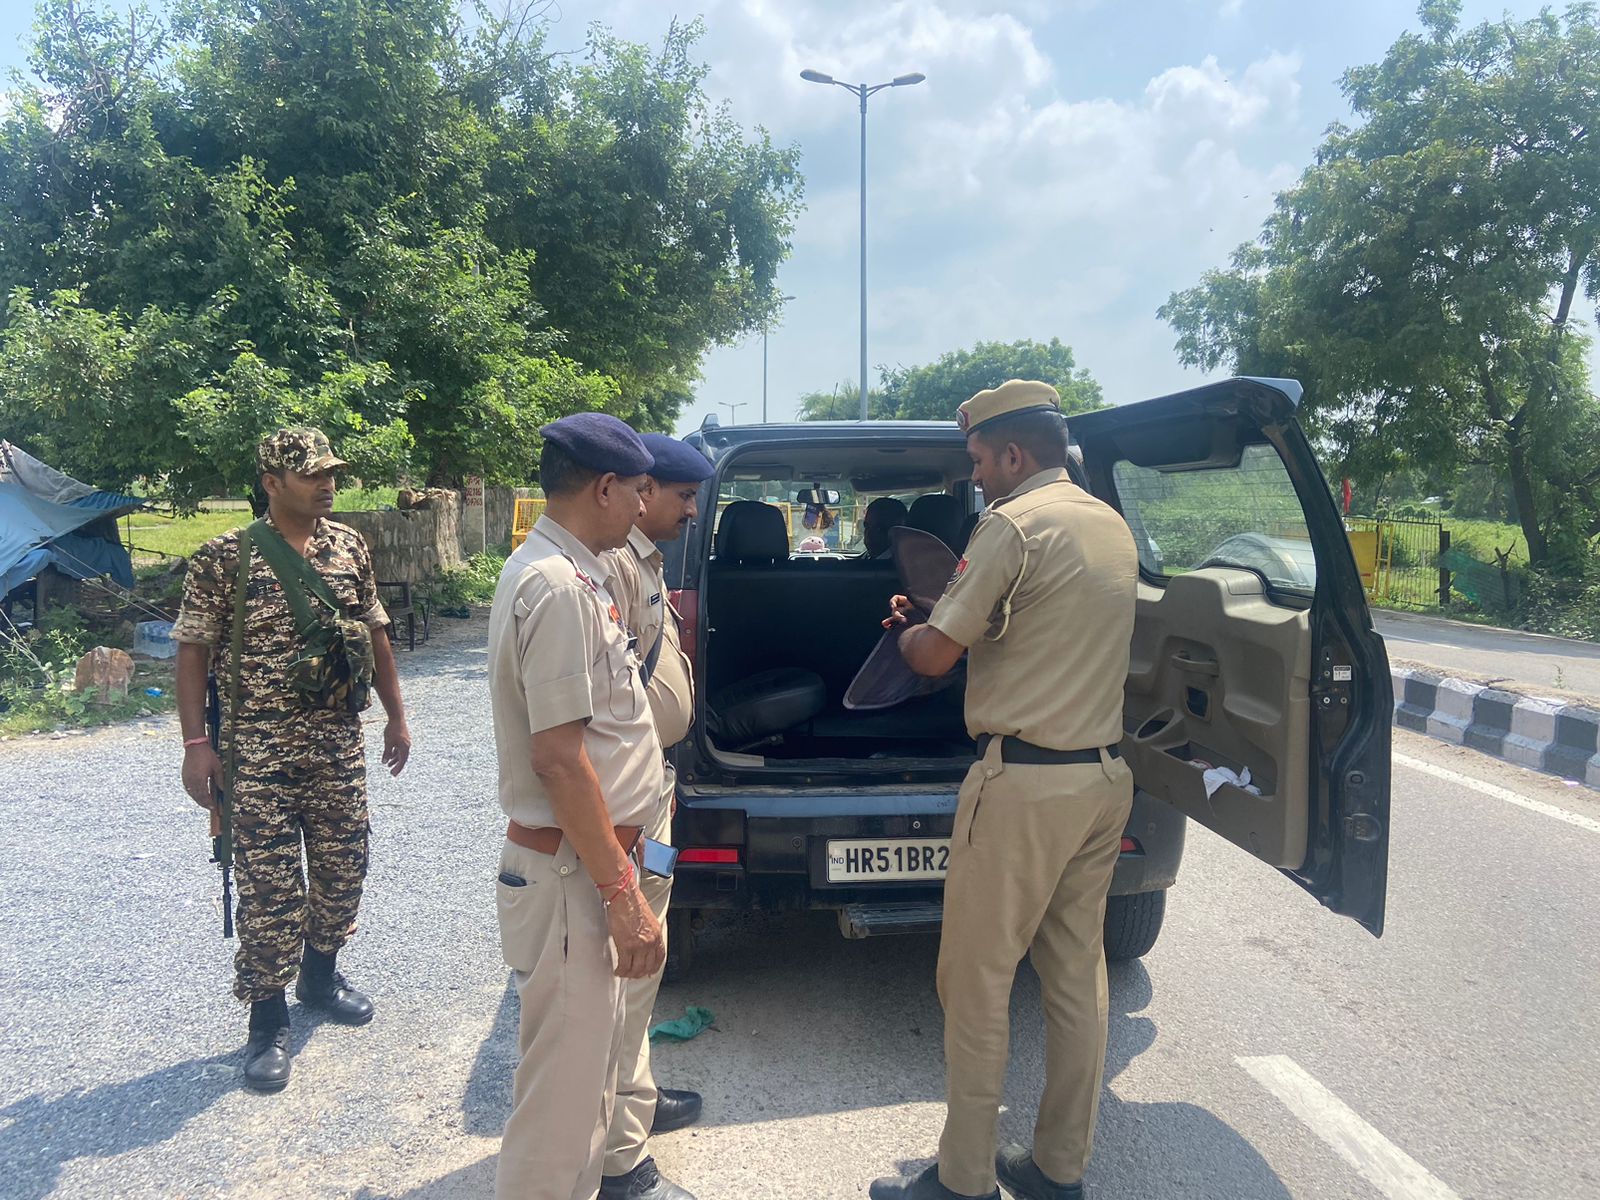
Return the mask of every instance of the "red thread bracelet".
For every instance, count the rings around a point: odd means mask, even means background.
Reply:
[[[209,744],[210,740],[208,736],[201,736],[184,740],[182,744],[183,748],[204,744]]]
[[[601,886],[597,885],[602,894],[602,902],[606,907],[625,891],[635,878],[633,865],[631,859],[624,874],[611,884]],[[610,891],[611,895],[606,895],[606,891]]]

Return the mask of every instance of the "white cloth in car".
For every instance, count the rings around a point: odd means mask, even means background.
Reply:
[[[1232,784],[1251,794],[1262,795],[1260,789],[1251,783],[1251,775],[1247,766],[1240,775],[1227,767],[1212,767],[1204,772],[1203,779],[1208,799],[1225,783]]]

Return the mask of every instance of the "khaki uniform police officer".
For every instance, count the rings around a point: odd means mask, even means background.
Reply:
[[[633,430],[611,416],[586,412],[546,425],[540,472],[547,510],[507,563],[496,589],[489,631],[489,681],[498,759],[500,805],[510,819],[500,859],[497,910],[502,948],[520,996],[519,1061],[496,1176],[497,1200],[589,1200],[597,1194],[622,1040],[624,983],[656,974],[665,958],[661,927],[641,893],[633,853],[643,827],[653,820],[663,793],[662,751],[652,721],[635,645],[605,584],[604,552],[623,545],[642,510],[640,492],[652,459]]]
[[[644,510],[624,546],[606,556],[611,575],[607,585],[636,639],[648,678],[647,696],[661,746],[674,746],[688,734],[694,712],[691,667],[680,646],[677,627],[669,611],[662,553],[655,543],[677,539],[697,512],[698,484],[713,472],[705,456],[681,441],[662,434],[640,435],[653,460],[643,498]],[[623,1040],[612,1121],[608,1133],[600,1195],[603,1200],[683,1200],[689,1193],[661,1176],[647,1150],[648,1136],[690,1126],[701,1116],[702,1100],[698,1093],[657,1088],[651,1068],[648,1031],[661,977],[660,973],[629,981],[625,987]],[[646,835],[663,843],[670,842],[676,774],[667,762],[662,796]],[[647,874],[641,877],[642,893],[659,921],[665,922],[672,880]]]
[[[878,1180],[870,1189],[875,1200],[945,1200],[952,1195],[997,1197],[996,1175],[1013,1195],[1031,1200],[1074,1200],[1089,1161],[1105,1053],[1107,996],[1102,933],[1106,896],[1132,800],[1132,775],[1117,752],[1136,598],[1137,554],[1121,516],[1074,485],[1066,472],[1067,437],[1055,390],[1046,384],[1013,380],[964,402],[957,420],[967,432],[974,479],[994,501],[977,526],[957,572],[926,624],[906,631],[899,644],[910,667],[924,675],[941,675],[969,651],[965,719],[980,752],[962,787],[953,828],[937,985],[945,1013],[948,1111],[937,1164],[915,1178]],[[995,1155],[998,1112],[1007,1057],[1009,999],[1018,962],[1029,953],[1040,980],[1046,1027],[1046,1080],[1032,1150],[1012,1146]],[[910,602],[895,596],[889,624],[906,621]]]

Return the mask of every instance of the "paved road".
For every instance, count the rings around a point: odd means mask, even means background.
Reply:
[[[236,1083],[244,1014],[226,998],[229,947],[221,941],[198,816],[172,785],[174,725],[164,719],[84,738],[0,745],[10,833],[0,844],[0,1163],[0,1194],[8,1199],[230,1197],[479,1200],[487,1194],[509,1089],[516,1012],[496,950],[490,885],[496,845],[488,734],[481,721],[482,655],[406,658],[418,745],[413,772],[374,781],[374,866],[361,934],[345,957],[352,976],[378,998],[380,1019],[362,1031],[297,1023],[295,1080],[279,1098],[244,1093]],[[1398,736],[1388,934],[1377,941],[1208,833],[1195,834],[1162,939],[1147,960],[1113,971],[1110,1063],[1092,1179],[1095,1198],[1561,1198],[1600,1195],[1593,1130],[1600,1127],[1600,949],[1593,936],[1594,879],[1600,878],[1600,801],[1551,779],[1403,733]],[[933,991],[934,939],[843,942],[828,921],[766,920],[708,931],[693,979],[662,994],[660,1017],[699,1002],[718,1014],[716,1028],[657,1055],[663,1080],[707,1094],[706,1123],[657,1141],[657,1160],[702,1198],[859,1198],[868,1179],[931,1155],[941,1118],[941,1017]],[[1025,968],[1019,978],[1004,1134],[1024,1137],[1041,1082],[1038,987]],[[1517,806],[1507,796],[1536,800],[1573,819]]]
[[[1600,643],[1577,641],[1457,622],[1421,615],[1374,611],[1375,626],[1387,642],[1391,661],[1401,661],[1484,682],[1500,683],[1529,695],[1567,695],[1600,704]]]

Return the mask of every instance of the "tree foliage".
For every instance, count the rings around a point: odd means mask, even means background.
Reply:
[[[1062,412],[1070,414],[1104,407],[1101,389],[1086,368],[1077,366],[1072,349],[1053,337],[1047,344],[1025,339],[1009,343],[980,341],[969,350],[952,351],[923,366],[880,369],[881,388],[869,390],[869,416],[873,419],[922,420],[951,420],[960,404],[979,391],[994,387],[1014,377],[1051,383],[1060,393]],[[859,384],[842,382],[831,392],[812,392],[800,397],[799,410],[803,420],[850,420],[859,417]]]
[[[1455,477],[1472,466],[1488,466],[1508,482],[1534,565],[1574,565],[1600,528],[1600,409],[1590,394],[1575,301],[1600,294],[1600,146],[1594,126],[1600,107],[1600,27],[1593,6],[1461,29],[1458,0],[1425,0],[1419,12],[1425,31],[1400,37],[1381,62],[1348,70],[1341,84],[1359,124],[1333,126],[1298,185],[1280,195],[1257,243],[1239,247],[1229,268],[1208,272],[1196,287],[1174,294],[1159,312],[1178,332],[1178,354],[1189,365],[1300,378],[1307,386],[1306,416],[1340,472],[1372,485],[1407,467]]]
[[[248,480],[253,440],[284,419],[318,421],[365,478],[388,481],[407,471],[440,483],[474,472],[512,483],[531,476],[538,425],[579,408],[604,408],[646,427],[670,427],[708,348],[759,328],[770,312],[800,193],[796,153],[745,132],[704,94],[705,69],[692,58],[699,25],[672,26],[654,53],[595,28],[579,59],[548,53],[537,6],[463,23],[452,0],[176,0],[163,11],[96,9],[78,0],[45,0],[38,12],[31,81],[9,93],[0,128],[0,288],[8,298],[0,331],[0,428],[81,477],[112,487],[147,479],[182,504]]]

